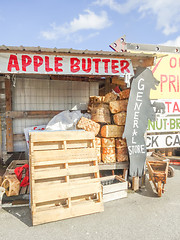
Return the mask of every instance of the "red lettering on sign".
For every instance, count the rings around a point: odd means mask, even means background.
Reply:
[[[34,61],[34,71],[37,72],[38,72],[38,68],[43,64],[43,58],[40,56],[35,56],[33,57]]]
[[[176,80],[175,75],[169,75],[169,92],[171,92],[171,84],[172,86],[173,87],[175,92],[176,92],[176,88],[174,84]],[[171,81],[171,79],[172,79],[172,80]]]
[[[70,61],[70,66],[71,72],[75,73],[79,71],[80,70],[79,63],[80,65],[80,60],[77,58],[71,58]]]
[[[167,80],[167,75],[162,75],[161,73],[160,84],[160,91],[163,92],[163,84],[167,82],[168,78]]]
[[[82,58],[82,70],[87,73],[89,73],[91,70],[91,65],[92,67],[91,60],[90,58],[84,59],[86,58]],[[87,59],[87,64],[86,62]]]
[[[25,71],[26,73],[26,67],[30,65],[32,62],[31,56],[30,58],[28,55],[22,55],[22,71]]]
[[[173,109],[173,113],[176,111],[180,112],[180,110],[177,102],[175,102]]]
[[[59,57],[55,57],[55,71],[58,72],[63,72],[63,69],[61,68],[63,64],[60,62],[58,62],[63,60],[63,58]]]
[[[177,92],[179,92],[179,75],[177,75]]]
[[[120,71],[115,69],[120,67],[115,64],[119,63],[119,61],[117,60],[112,60],[112,67],[111,65],[112,69],[112,73],[120,73],[118,72]]]
[[[128,68],[130,64],[129,63],[127,60],[120,60],[121,72],[124,73],[125,73],[125,71],[128,73],[130,73],[130,70]]]
[[[16,55],[10,55],[9,61],[8,64],[8,69],[7,67],[8,71],[10,71],[11,73],[13,67],[14,69],[15,67],[16,71],[19,71],[20,70],[17,57]]]
[[[172,105],[172,102],[165,102],[166,105],[167,103],[167,108],[168,114],[170,112],[170,108],[169,107],[171,103]]]
[[[104,64],[104,69],[105,73],[108,73],[108,64],[110,61],[110,59],[103,59],[102,61]]]
[[[177,59],[175,57],[171,57],[170,60],[170,66],[171,68],[175,68],[177,63]]]
[[[93,59],[93,62],[95,62],[95,72],[98,73],[99,73],[99,62],[102,60],[100,59]]]
[[[53,68],[50,68],[49,65],[49,57],[47,56],[45,56],[45,70],[48,72],[53,71]]]

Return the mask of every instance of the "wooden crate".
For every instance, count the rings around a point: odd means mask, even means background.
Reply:
[[[26,164],[28,164],[28,160],[13,160],[9,165],[6,170],[4,174],[4,175],[8,175],[15,174],[14,171],[16,167],[21,167]]]
[[[33,225],[35,225],[59,220],[103,211],[102,192],[99,175],[99,171],[95,149],[95,138],[93,133],[82,131],[57,131],[55,132],[34,132],[30,134],[30,156],[31,200],[31,208]]]
[[[123,198],[127,197],[128,182],[126,181],[122,178],[116,175],[112,176],[102,177],[101,179],[101,183],[103,187],[103,201],[106,202]]]
[[[26,164],[29,164],[29,161],[27,160],[13,160],[9,165],[6,170],[3,177],[5,180],[6,176],[13,175],[15,175],[15,172],[14,171],[16,167],[21,167]],[[19,194],[19,195],[28,194],[29,194],[29,186],[25,186],[27,187],[20,187]],[[25,176],[25,175],[23,172],[22,176],[22,180]]]

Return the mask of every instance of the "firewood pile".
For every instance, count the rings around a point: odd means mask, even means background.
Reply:
[[[91,119],[89,119],[82,117],[77,124],[77,128],[84,129],[84,130],[94,132],[95,136],[96,136],[95,140],[97,157],[98,158],[98,162],[111,163],[128,161],[128,153],[126,141],[125,139],[122,139],[122,136],[124,129],[126,118],[126,114],[129,95],[131,89],[125,89],[118,94],[113,92],[108,93],[104,96],[91,96],[89,99],[88,111],[91,115]]]

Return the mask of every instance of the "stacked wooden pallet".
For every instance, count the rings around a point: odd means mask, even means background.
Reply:
[[[118,95],[112,92],[107,94],[104,96],[96,96],[90,97],[89,105],[88,109],[91,114],[91,120],[84,118],[80,119],[79,123],[77,125],[78,128],[86,129],[84,130],[88,131],[92,131],[96,136],[96,145],[98,157],[99,162],[109,163],[120,162],[128,161],[128,153],[126,141],[122,139],[122,135],[124,131],[124,129],[126,118],[126,112],[130,90],[126,89],[122,91]],[[88,128],[83,126],[88,125]]]
[[[99,176],[99,171],[95,147],[95,138],[93,133],[82,131],[60,131],[56,132],[34,132],[30,134],[30,156],[31,200],[31,208],[33,225],[35,225],[82,215],[103,211],[102,192]]]

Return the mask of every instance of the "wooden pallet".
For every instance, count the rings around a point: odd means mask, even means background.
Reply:
[[[99,171],[95,149],[95,138],[93,133],[84,131],[57,131],[55,132],[36,132],[30,133],[30,168],[31,198],[31,208],[33,225],[45,223],[97,212],[103,211],[102,190],[99,175]]]

